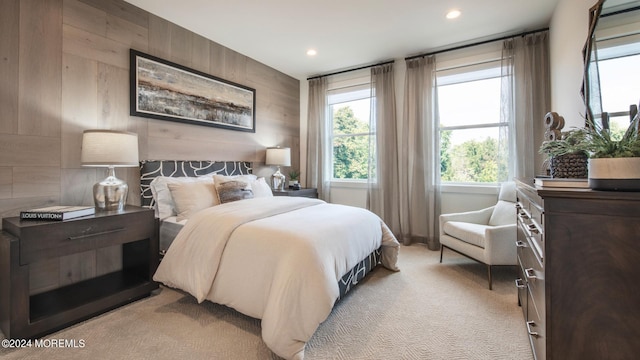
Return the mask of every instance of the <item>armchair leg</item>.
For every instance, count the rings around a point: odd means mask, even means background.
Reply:
[[[492,266],[490,265],[486,265],[487,267],[488,278],[489,290],[492,290]],[[442,263],[443,255],[443,251],[445,247],[445,246],[441,244],[440,247],[440,261],[438,262]],[[453,249],[450,250],[454,250],[453,251],[468,257],[468,256]],[[470,259],[472,259],[479,262],[481,262],[473,258]]]

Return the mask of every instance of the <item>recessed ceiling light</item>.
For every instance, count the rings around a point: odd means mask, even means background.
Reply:
[[[449,19],[453,19],[458,18],[461,14],[461,13],[459,10],[455,9],[452,10],[451,10],[446,14],[446,18]]]
[[[314,49],[311,49],[307,50],[306,54],[309,56],[315,56],[317,53],[318,52]]]

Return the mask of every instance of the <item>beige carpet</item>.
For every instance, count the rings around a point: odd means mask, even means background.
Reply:
[[[501,267],[494,270],[494,291],[488,291],[485,267],[445,249],[444,264],[438,264],[439,252],[430,251],[420,244],[401,248],[399,263],[402,272],[394,273],[382,268],[377,269],[341,301],[307,344],[305,359],[506,359],[533,359],[514,285],[515,268]],[[192,297],[164,287],[158,294],[50,335],[48,339],[85,340],[84,348],[60,348],[0,349],[0,359],[276,359],[261,340],[259,321],[240,314],[231,309],[210,303],[197,304]]]

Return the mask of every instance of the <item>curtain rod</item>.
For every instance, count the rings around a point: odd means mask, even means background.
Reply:
[[[513,38],[520,36],[525,36],[531,34],[546,31],[550,28],[544,28],[536,30],[529,31],[518,34],[501,37],[500,38],[487,40],[474,43],[436,51],[408,57],[405,58],[405,61],[417,58],[424,57],[437,54],[466,48],[485,44],[489,43],[508,39]]]
[[[500,38],[487,40],[471,44],[464,45],[456,47],[423,54],[406,57],[405,60],[406,60],[433,55],[440,53],[457,50],[469,47],[474,46],[480,45],[492,42],[504,40],[520,36],[524,36],[535,33],[550,30],[548,28],[541,29],[525,32],[518,34],[506,36]],[[316,76],[310,77],[306,79],[309,80],[345,73],[353,71],[360,70],[377,66],[389,64],[395,62],[395,60],[391,60],[385,62],[369,65],[359,67]]]
[[[307,78],[307,80],[310,80],[324,77],[334,75],[345,73],[353,71],[360,70],[377,66],[389,64],[395,62],[395,60],[392,60],[384,62],[370,65],[363,66],[356,68],[344,70],[326,74],[320,75],[315,76]]]

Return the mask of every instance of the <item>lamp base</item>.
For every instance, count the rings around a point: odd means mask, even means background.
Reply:
[[[107,178],[97,183],[93,187],[94,202],[97,210],[106,211],[123,211],[128,193],[128,185],[122,180],[115,177],[115,172],[113,167],[109,167]]]
[[[278,169],[272,176],[272,188],[275,190],[284,190],[284,186],[286,181],[286,177],[280,172],[280,168],[278,165]]]

